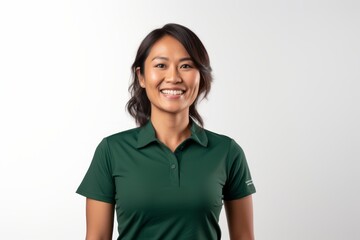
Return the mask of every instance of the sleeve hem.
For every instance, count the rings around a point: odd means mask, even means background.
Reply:
[[[113,200],[112,198],[97,194],[91,193],[84,191],[78,189],[76,192],[77,193],[85,197],[96,200],[112,204],[115,204],[114,198]]]
[[[254,190],[245,192],[238,194],[233,195],[228,197],[224,197],[223,200],[226,201],[236,200],[242,198],[253,194],[257,192],[256,191],[254,188]]]

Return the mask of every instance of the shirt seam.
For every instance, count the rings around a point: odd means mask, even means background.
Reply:
[[[112,158],[112,153],[109,146],[108,140],[109,139],[105,138],[107,151],[109,155],[109,162],[110,168],[109,170],[111,171],[111,175],[113,178],[113,169],[112,162],[113,156]]]
[[[233,140],[230,137],[228,151],[227,150],[226,164],[226,180],[225,185],[226,187],[229,179],[230,171],[231,167],[229,165],[231,164],[229,163],[230,159],[229,161],[230,158],[231,144]]]

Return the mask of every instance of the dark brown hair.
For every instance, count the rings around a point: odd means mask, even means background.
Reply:
[[[165,24],[162,28],[156,29],[149,33],[140,44],[133,64],[131,69],[132,71],[132,82],[129,88],[129,90],[131,97],[126,106],[130,115],[134,117],[137,124],[143,126],[149,120],[151,113],[151,104],[146,94],[145,89],[141,87],[135,70],[140,66],[140,73],[144,75],[144,63],[149,54],[152,47],[158,40],[167,35],[171,36],[178,40],[184,47],[192,59],[196,67],[200,73],[200,82],[198,95],[194,102],[190,107],[189,112],[190,117],[197,121],[203,127],[203,120],[196,108],[199,97],[206,98],[210,90],[212,79],[210,62],[208,54],[204,46],[196,34],[189,29],[179,24]]]

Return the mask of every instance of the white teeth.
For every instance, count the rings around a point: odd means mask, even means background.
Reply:
[[[172,95],[180,95],[184,93],[184,91],[182,90],[161,90],[162,93]]]

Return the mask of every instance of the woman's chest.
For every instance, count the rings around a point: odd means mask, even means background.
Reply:
[[[226,154],[216,154],[209,152],[185,151],[179,150],[173,153],[164,149],[159,148],[151,150],[153,152],[141,151],[132,154],[124,155],[115,160],[113,168],[113,177],[116,189],[116,204],[125,211],[140,211],[157,210],[170,211],[182,209],[185,210],[197,210],[205,208],[218,207],[222,205],[222,190],[226,180]]]

